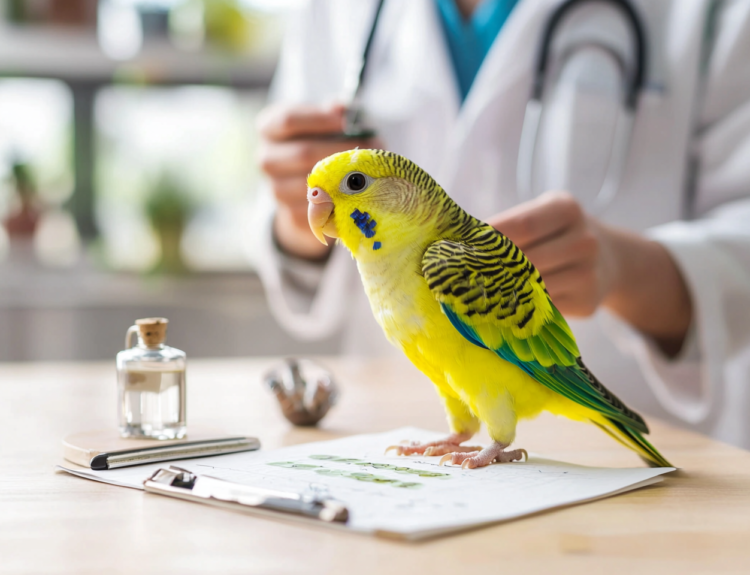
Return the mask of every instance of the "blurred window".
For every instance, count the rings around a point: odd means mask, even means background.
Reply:
[[[257,152],[257,137],[253,128],[256,115],[265,102],[266,90],[240,91],[219,87],[189,86],[166,88],[149,88],[112,86],[100,91],[96,99],[95,116],[97,138],[96,191],[96,216],[102,239],[103,254],[108,265],[116,269],[146,270],[152,267],[159,256],[159,244],[149,223],[150,198],[168,186],[190,214],[181,240],[183,257],[189,269],[211,271],[247,269],[248,265],[243,248],[243,239],[258,183]]]
[[[73,173],[71,161],[72,147],[72,118],[73,112],[72,95],[65,84],[54,80],[32,79],[0,79],[0,179],[3,183],[0,192],[0,222],[16,200],[11,183],[11,171],[14,163],[23,163],[33,174],[39,200],[48,206],[58,206],[68,199],[73,190]]]

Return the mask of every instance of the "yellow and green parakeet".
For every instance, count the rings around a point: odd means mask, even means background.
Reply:
[[[470,468],[523,459],[524,449],[506,450],[514,440],[518,419],[533,418],[543,410],[593,424],[655,466],[671,465],[642,435],[649,432],[644,420],[605,388],[583,364],[573,333],[550,298],[538,270],[512,242],[500,232],[463,211],[430,176],[411,161],[396,154],[379,150],[350,150],[319,161],[308,178],[309,223],[314,234],[325,244],[325,236],[340,239],[356,260],[374,315],[390,340],[433,382],[445,406],[452,433],[443,441],[394,447],[399,454],[445,455],[442,460]],[[483,449],[460,445],[477,432],[482,421],[494,443]]]

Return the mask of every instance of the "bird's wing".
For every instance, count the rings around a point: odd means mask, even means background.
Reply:
[[[422,270],[428,286],[455,328],[469,341],[494,352],[503,359],[517,366],[543,385],[581,405],[596,411],[610,419],[648,434],[648,429],[642,418],[627,407],[595,378],[583,363],[573,335],[566,321],[552,303],[539,273],[519,249],[504,236],[488,226],[467,241],[440,240],[429,246],[422,259]]]

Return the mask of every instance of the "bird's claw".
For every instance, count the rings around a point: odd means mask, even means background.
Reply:
[[[492,457],[492,452],[489,453],[476,451],[470,453],[462,452],[456,452],[447,454],[442,457],[439,463],[440,467],[449,461],[456,465],[460,463],[462,469],[472,469],[485,466],[494,463],[508,463],[516,461],[529,461],[528,452],[524,449],[520,448],[512,451],[501,451]]]
[[[421,444],[417,442],[413,442],[408,444],[392,445],[386,449],[385,454],[387,454],[391,451],[395,451],[397,456],[408,455],[440,456],[449,453],[477,451],[482,448],[475,446],[465,446],[449,441],[442,440],[425,444]]]

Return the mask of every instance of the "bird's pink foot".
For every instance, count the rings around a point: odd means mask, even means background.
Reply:
[[[474,452],[481,448],[474,446],[460,446],[461,443],[471,438],[471,434],[463,434],[455,433],[442,440],[425,443],[413,442],[407,445],[397,445],[389,446],[386,450],[385,454],[394,449],[397,455],[407,455],[418,454],[428,456],[436,456],[456,452]]]
[[[496,442],[480,451],[470,451],[472,452],[459,451],[447,454],[441,459],[439,464],[442,465],[446,462],[466,468],[472,469],[489,465],[494,462],[503,463],[519,461],[523,458],[528,461],[528,454],[525,449],[518,449],[510,451],[505,451],[507,445]]]

